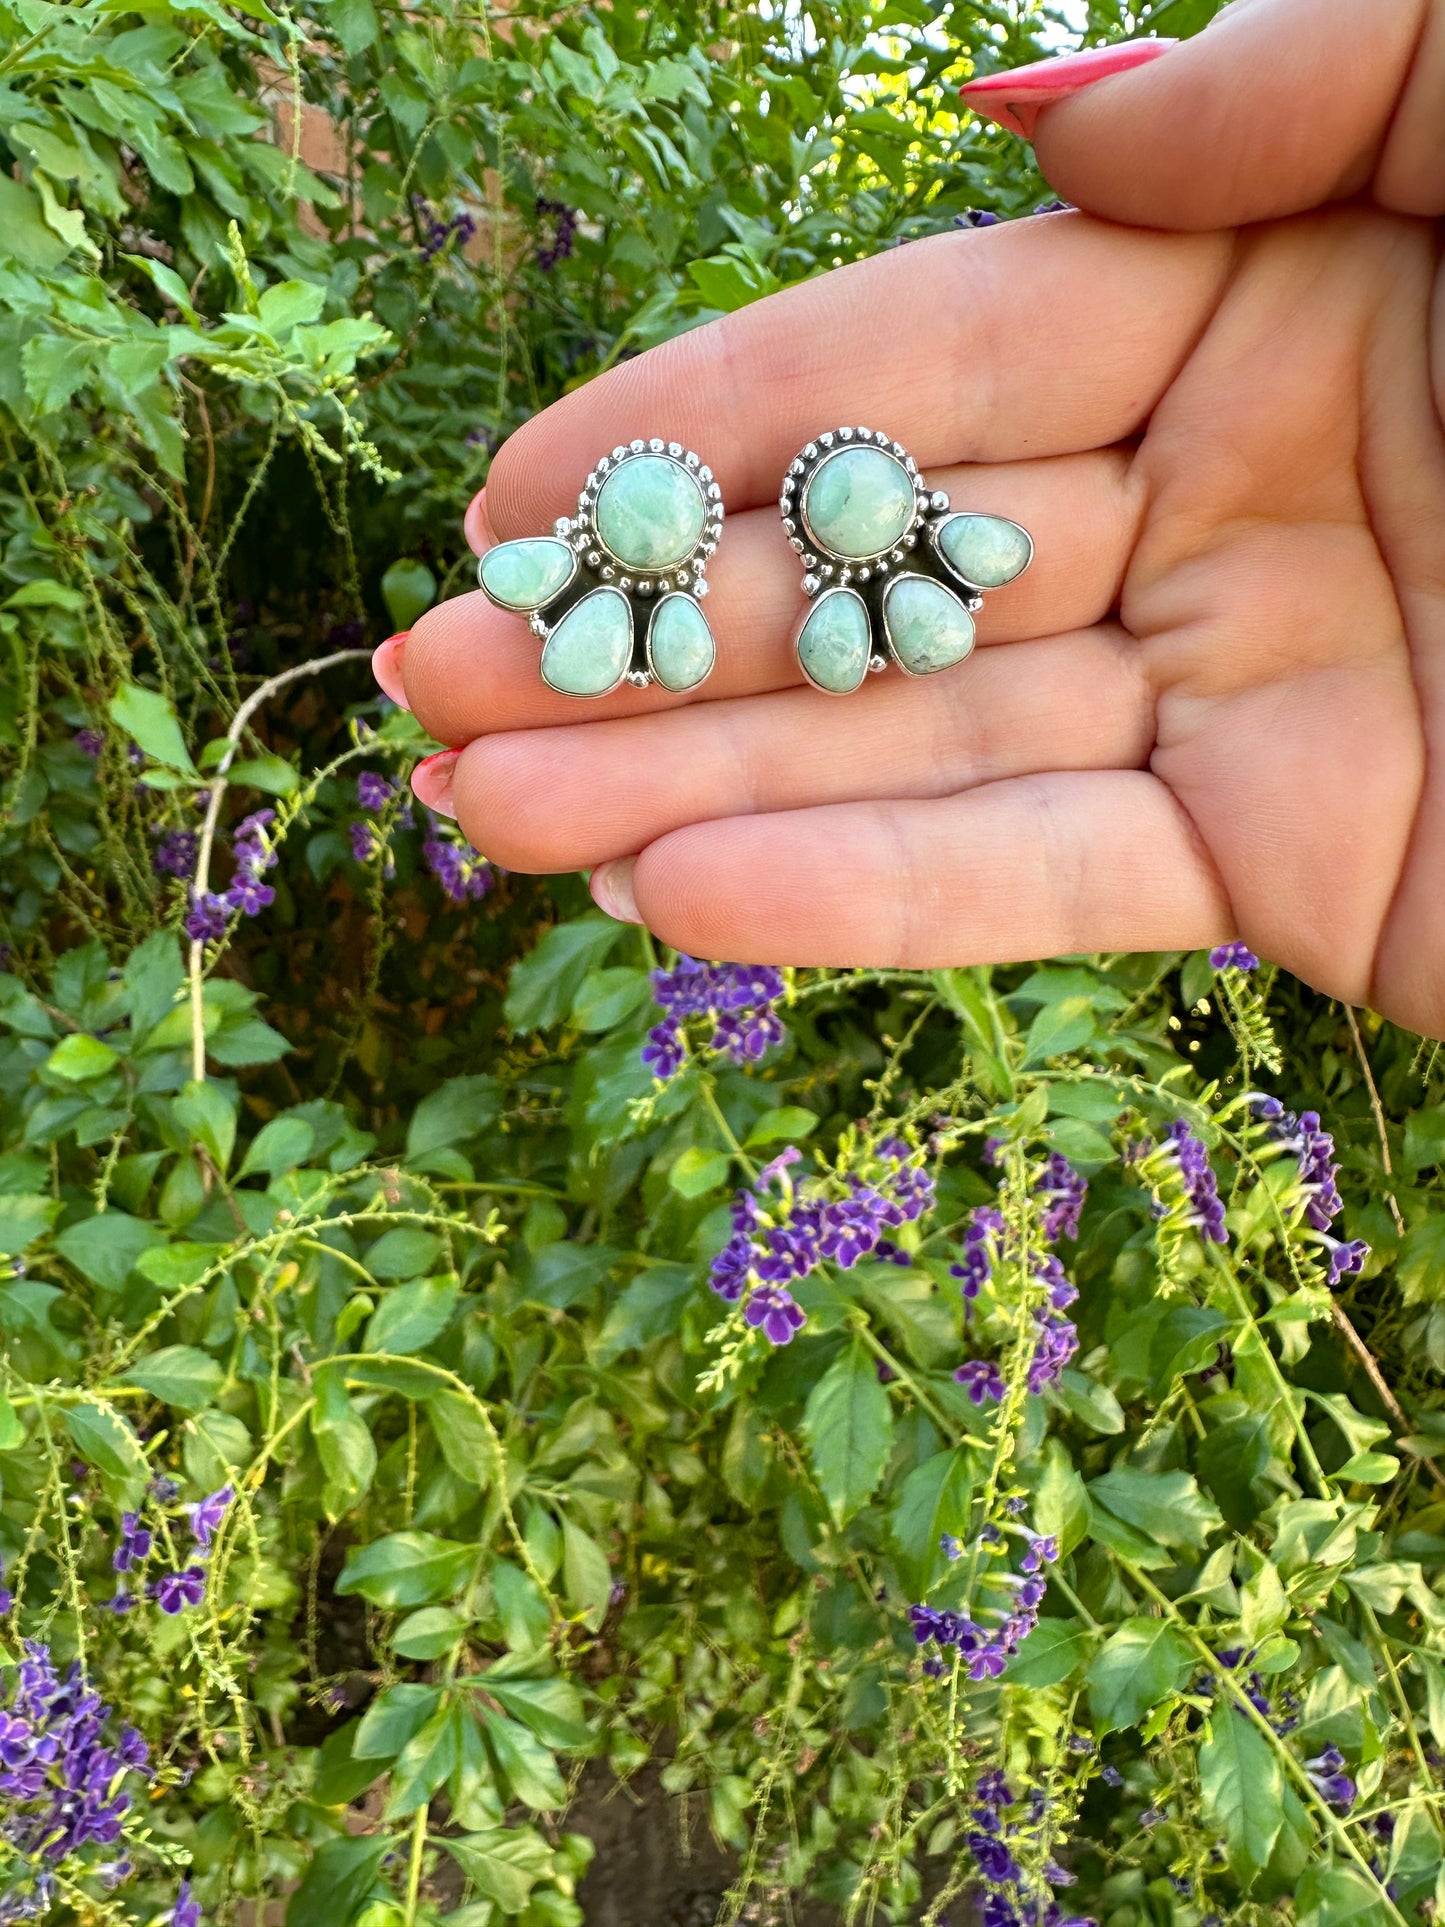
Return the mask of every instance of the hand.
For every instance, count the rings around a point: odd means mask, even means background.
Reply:
[[[784,292],[623,365],[546,411],[507,442],[468,521],[474,544],[551,530],[599,452],[636,434],[680,439],[714,465],[729,511],[708,601],[719,666],[696,700],[630,690],[584,708],[545,690],[527,626],[472,593],[429,612],[403,646],[405,697],[427,729],[463,752],[420,779],[485,853],[520,871],[591,869],[597,901],[692,953],[741,961],[926,967],[1092,951],[1193,948],[1237,936],[1322,990],[1445,1035],[1445,5],[1432,0],[1239,0],[1203,35],[1041,111],[1035,138],[1042,167],[1059,192],[1088,210],[922,240]],[[879,675],[847,699],[803,686],[789,640],[804,599],[775,505],[780,474],[807,439],[844,421],[889,430],[955,504],[1014,516],[1035,536],[1033,569],[987,601],[973,658],[931,680]]]

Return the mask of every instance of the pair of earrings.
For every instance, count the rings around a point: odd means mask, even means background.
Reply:
[[[809,600],[793,639],[806,680],[825,692],[846,695],[893,660],[908,675],[929,675],[963,660],[974,647],[974,616],[985,592],[1014,580],[1032,560],[1032,539],[1018,523],[995,515],[952,511],[947,494],[931,490],[902,446],[881,432],[843,427],[810,441],[789,466],[779,497],[784,530],[803,564],[803,592]],[[697,687],[715,666],[716,646],[700,600],[706,593],[705,568],[720,539],[724,511],[720,488],[708,466],[680,444],[655,438],[618,446],[599,460],[581,492],[575,516],[557,520],[553,535],[509,541],[489,550],[478,565],[481,588],[497,606],[524,615],[542,644],[541,676],[555,692],[583,699],[607,695],[625,682],[680,693]]]

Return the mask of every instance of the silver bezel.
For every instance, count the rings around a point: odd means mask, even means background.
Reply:
[[[556,625],[547,625],[536,615],[532,616],[530,626],[543,640],[543,649],[539,664],[539,673],[544,684],[555,693],[574,701],[598,701],[616,692],[628,679],[635,646],[637,612],[627,594],[616,584],[604,583],[590,590],[571,605]],[[546,649],[552,637],[568,618],[594,596],[606,593],[620,596],[628,616],[629,638],[622,671],[613,682],[603,689],[585,694],[562,688],[551,681],[544,670]]]
[[[873,650],[871,617],[864,599],[852,586],[834,583],[827,586],[808,602],[794,628],[792,641],[795,656],[808,684],[821,693],[832,698],[843,698],[853,695],[866,681],[869,673],[880,670],[886,666]],[[856,683],[846,690],[833,689],[818,681],[809,671],[801,655],[802,633],[808,622],[830,596],[848,595],[862,607],[869,636],[869,649],[863,672]]]
[[[940,498],[929,490],[914,461],[902,445],[883,432],[863,428],[843,427],[825,433],[806,445],[790,465],[782,483],[779,505],[786,536],[805,567],[804,591],[813,596],[824,586],[865,581],[903,562],[916,545],[925,516],[936,511]],[[819,469],[846,449],[859,446],[873,447],[893,457],[902,466],[914,489],[914,512],[908,525],[895,543],[867,557],[845,557],[819,543],[807,522],[804,507],[807,487]]]
[[[490,550],[479,558],[477,565],[477,583],[492,604],[510,613],[527,615],[539,605],[532,602],[518,603],[507,601],[486,586],[481,573]],[[567,577],[548,598],[549,602],[564,594],[576,578],[580,560],[574,547],[559,536],[520,537],[512,540],[557,541],[569,551],[570,565]],[[510,542],[493,545],[497,547],[511,546]]]
[[[1019,580],[1032,564],[1034,557],[1034,542],[1029,530],[1012,519],[987,510],[950,507],[948,511],[929,524],[928,537],[943,566],[959,581],[963,583],[977,596],[992,593]],[[961,516],[973,516],[997,522],[1007,522],[1023,536],[1028,545],[1028,555],[1022,567],[1005,584],[995,585],[979,584],[959,570],[947,555],[941,544],[941,531],[951,521]]]
[[[704,569],[717,547],[724,515],[721,490],[709,466],[693,451],[661,438],[636,438],[628,444],[620,444],[596,463],[579,496],[576,514],[555,524],[555,534],[572,545],[605,585],[618,587],[624,594],[662,595],[673,590],[700,595]],[[643,455],[662,456],[684,470],[700,490],[705,516],[702,534],[683,560],[661,570],[648,570],[624,563],[604,542],[596,526],[596,504],[603,485],[627,462]]]
[[[656,599],[647,614],[645,641],[645,653],[648,672],[653,683],[669,695],[687,695],[704,683],[716,665],[717,645],[705,612],[695,596],[676,590],[671,590]],[[652,643],[653,631],[658,616],[666,601],[681,599],[692,604],[705,623],[712,643],[712,659],[704,676],[680,690],[672,688],[659,674],[654,660]]]
[[[948,584],[939,582],[936,577],[919,575],[916,571],[901,570],[889,580],[882,593],[880,608],[880,616],[892,663],[909,679],[926,680],[959,666],[971,656],[977,645],[976,611],[970,604],[970,599]],[[953,662],[932,670],[916,671],[908,666],[899,651],[893,637],[888,615],[888,602],[894,587],[910,578],[929,583],[952,596],[963,606],[973,625],[974,633],[968,649]]]

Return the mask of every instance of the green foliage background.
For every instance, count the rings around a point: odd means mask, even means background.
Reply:
[[[1036,1844],[1078,1873],[1068,1906],[1108,1922],[1400,1922],[1445,1905],[1437,1748],[1445,1747],[1442,1106],[1434,1050],[1279,980],[1217,986],[1203,958],[1098,958],[1037,970],[797,975],[783,1052],[754,1074],[700,1056],[659,1092],[636,1055],[650,1016],[648,939],[592,915],[580,885],[504,878],[481,904],[448,905],[395,810],[369,864],[349,854],[357,769],[402,773],[427,745],[371,688],[362,650],[467,579],[459,517],[498,443],[529,414],[622,356],[800,278],[983,209],[1021,217],[1048,196],[1024,148],[952,112],[967,73],[1030,58],[1086,23],[1035,5],[703,6],[246,5],[0,0],[0,603],[4,974],[0,976],[0,1550],[18,1605],[0,1625],[0,1660],[32,1636],[76,1656],[163,1762],[126,1888],[76,1874],[58,1904],[81,1919],[154,1917],[184,1868],[217,1919],[287,1892],[298,1924],[571,1927],[589,1847],[565,1818],[583,1764],[627,1777],[652,1756],[740,1856],[724,1918],[786,1918],[808,1895],[847,1921],[957,1918],[973,1776],[993,1764],[1049,1802]],[[846,1163],[856,1119],[903,1119],[933,1153],[940,1203],[897,1266],[810,1280],[804,1336],[719,1378],[706,1263],[727,1235],[726,1198],[787,1142]],[[1062,1150],[1092,1179],[1074,1272],[1083,1350],[1056,1390],[979,1412],[950,1378],[965,1343],[950,1262],[966,1212],[994,1195],[978,1147],[1007,1137],[1003,1200],[1022,1226],[1042,1157]],[[904,1608],[950,1583],[937,1541],[1008,1490],[1065,1548],[1040,1626],[1000,1683],[922,1681]],[[106,1615],[117,1517],[163,1471],[192,1499],[229,1479],[240,1491],[195,1613]],[[152,867],[159,833],[196,826],[209,802],[222,826],[269,802],[285,831],[275,904],[202,959],[180,938],[183,890]],[[1350,1233],[1373,1246],[1364,1278],[1332,1298],[1288,1180],[1234,1100],[1259,1079],[1337,1133]],[[1207,1136],[1232,1210],[1227,1258],[1157,1222],[1123,1150],[1178,1115]],[[1211,3],[1089,7],[1087,35],[1197,30]],[[1348,1816],[1321,1802],[1300,1762],[1336,1744],[1361,1790]],[[311,173],[290,136],[304,102],[335,127],[337,171]],[[1216,1656],[1241,1645],[1296,1728],[1280,1735]],[[548,269],[560,206],[579,211],[575,249]]]

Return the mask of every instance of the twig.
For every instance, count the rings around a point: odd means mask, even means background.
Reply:
[[[1346,1003],[1343,1007],[1356,1052],[1367,1087],[1380,1145],[1383,1170],[1387,1179],[1394,1178],[1386,1123],[1381,1102],[1353,1007]],[[1385,1196],[1398,1232],[1401,1236],[1405,1236],[1406,1226],[1393,1188],[1390,1184],[1386,1189]]]

